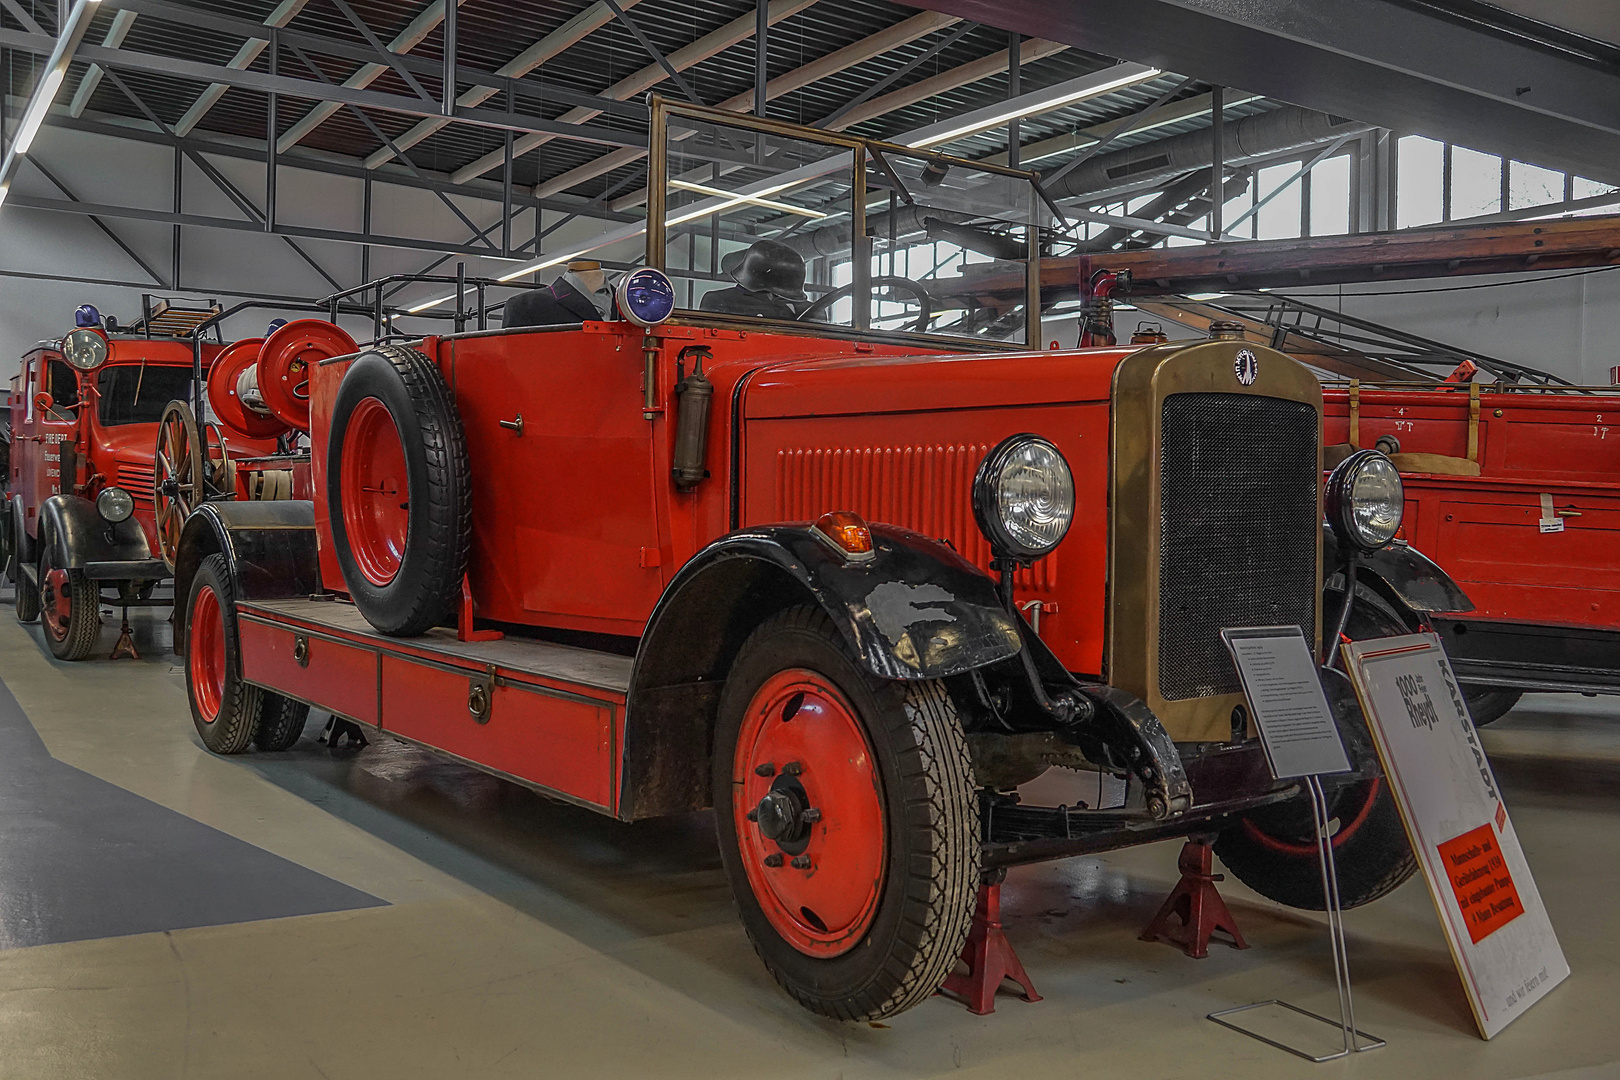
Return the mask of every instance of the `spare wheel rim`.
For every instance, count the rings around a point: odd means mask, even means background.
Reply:
[[[191,615],[188,654],[188,667],[195,704],[204,721],[211,724],[218,718],[223,701],[226,663],[223,608],[212,586],[202,585],[199,590]]]
[[[739,852],[755,899],[774,930],[798,951],[817,958],[833,958],[855,947],[873,923],[884,884],[887,850],[886,820],[879,771],[856,709],[829,679],[808,669],[787,669],[771,677],[754,695],[741,724],[733,763],[733,814]]]
[[[401,567],[409,535],[409,493],[404,446],[393,417],[381,400],[369,396],[358,403],[349,419],[342,448],[341,509],[350,551],[363,577],[374,586],[385,587],[393,581]]]

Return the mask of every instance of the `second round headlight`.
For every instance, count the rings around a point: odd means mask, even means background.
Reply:
[[[1375,551],[1389,544],[1400,528],[1404,514],[1404,491],[1398,470],[1386,456],[1374,450],[1360,450],[1341,463],[1329,477],[1326,494],[1326,508],[1330,524],[1341,539],[1368,551]]]
[[[125,490],[118,487],[107,487],[96,498],[96,506],[99,514],[106,521],[112,524],[117,524],[129,518],[134,510],[133,497]]]
[[[1065,536],[1074,518],[1075,496],[1072,474],[1063,456],[1050,441],[1031,434],[1019,434],[1004,440],[985,457],[975,476],[972,501],[976,520],[997,556],[1026,560],[1042,557],[1055,549]]]

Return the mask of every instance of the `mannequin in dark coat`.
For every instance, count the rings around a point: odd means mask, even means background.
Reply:
[[[606,288],[599,264],[594,263],[570,263],[568,271],[548,287],[520,292],[508,300],[504,308],[503,325],[509,327],[564,325],[611,318],[611,298],[604,301],[609,311],[605,311],[580,287],[590,279],[597,279]]]

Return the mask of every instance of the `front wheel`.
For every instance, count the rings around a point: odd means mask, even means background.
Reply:
[[[19,623],[29,623],[40,616],[40,595],[38,582],[32,579],[22,565],[24,554],[27,549],[20,522],[14,522],[12,553],[12,563],[15,589],[14,594],[15,612]]]
[[[1463,683],[1461,689],[1472,721],[1476,727],[1487,725],[1501,718],[1514,708],[1522,697],[1525,691],[1507,688],[1474,685]]]
[[[95,646],[100,631],[99,584],[86,578],[82,570],[55,567],[51,554],[54,545],[48,542],[42,545],[38,578],[38,597],[45,639],[53,655],[62,661],[77,661],[87,658]]]
[[[1214,850],[1234,876],[1263,896],[1287,906],[1310,910],[1326,909],[1308,797],[1303,794],[1284,803],[1250,811],[1221,832]],[[1350,910],[1390,893],[1415,872],[1416,863],[1388,783],[1381,776],[1328,788],[1331,839],[1342,907]],[[1359,585],[1346,634],[1353,641],[1408,634],[1414,630],[1378,595]],[[1338,592],[1324,596],[1324,621],[1337,619],[1343,600]]]
[[[788,993],[811,1011],[843,1020],[872,1020],[900,1013],[929,996],[948,976],[967,937],[979,882],[979,842],[972,768],[958,714],[942,683],[888,683],[867,673],[852,656],[832,622],[816,607],[786,609],[759,626],[740,651],[722,692],[713,753],[714,806],[722,856],[745,927],[767,968]]]

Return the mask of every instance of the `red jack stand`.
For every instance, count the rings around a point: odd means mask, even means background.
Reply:
[[[1224,880],[1224,875],[1213,874],[1212,837],[1189,837],[1177,861],[1182,877],[1153,920],[1139,938],[1145,941],[1163,941],[1180,946],[1191,958],[1205,958],[1214,932],[1219,929],[1231,935],[1231,947],[1244,950],[1248,946],[1214,884]],[[1179,917],[1181,926],[1172,922],[1171,915]]]
[[[503,631],[485,629],[481,630],[475,629],[475,607],[468,578],[464,575],[463,580],[458,623],[457,640],[462,641],[491,641],[504,639]]]
[[[946,979],[941,989],[961,999],[971,1012],[982,1016],[994,1011],[994,999],[1004,980],[1009,978],[1021,987],[1024,1001],[1041,1001],[1004,932],[1001,921],[999,892],[1006,873],[1004,869],[986,878],[981,884],[969,935],[960,955],[969,970],[964,974],[952,973]]]
[[[127,606],[123,610],[121,631],[114,648],[109,659],[116,660],[125,652],[131,658],[138,660],[142,658],[135,645],[132,634],[132,629],[127,617]]]

